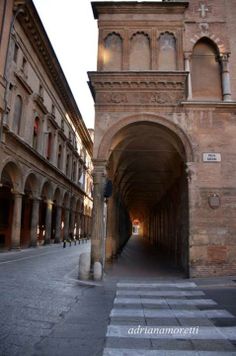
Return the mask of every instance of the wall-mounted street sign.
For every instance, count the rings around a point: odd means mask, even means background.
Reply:
[[[203,162],[221,162],[221,154],[219,153],[203,153]]]

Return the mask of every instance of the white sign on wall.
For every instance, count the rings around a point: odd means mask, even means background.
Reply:
[[[219,153],[203,153],[203,162],[221,162],[221,154]]]

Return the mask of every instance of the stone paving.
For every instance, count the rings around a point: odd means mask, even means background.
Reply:
[[[218,308],[217,303],[210,299],[205,299],[205,293],[199,289],[195,283],[182,282],[170,283],[165,282],[161,283],[143,283],[122,282],[117,284],[117,290],[113,308],[110,314],[110,323],[107,330],[106,338],[106,346],[104,350],[103,356],[138,355],[203,355],[236,355],[236,349],[233,344],[236,340],[236,318],[229,311]],[[233,320],[235,326],[225,326],[217,327],[212,320],[221,318]],[[198,305],[204,305],[204,309],[199,310]],[[202,299],[195,299],[201,295]]]
[[[95,356],[148,355],[152,356],[197,355],[205,356],[226,355],[235,355],[236,291],[234,277],[228,278],[199,279],[189,280],[173,266],[168,265],[153,249],[141,240],[132,238],[114,264],[108,268],[103,282],[97,285],[89,283],[82,284],[77,280],[79,254],[90,250],[90,243],[64,248],[56,245],[48,246],[16,252],[0,253],[0,356]],[[156,336],[129,334],[128,329],[138,327],[181,327],[186,328],[199,327],[198,335],[193,338],[186,336]]]

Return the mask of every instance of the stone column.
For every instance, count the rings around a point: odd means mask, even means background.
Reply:
[[[56,218],[55,235],[55,243],[60,243],[61,239],[61,219],[62,211],[62,207],[58,205],[57,208],[56,214]]]
[[[32,247],[36,247],[37,245],[37,232],[39,221],[39,213],[40,199],[38,198],[33,198],[32,201],[32,216],[31,220],[30,237],[30,244]]]
[[[72,210],[71,213],[70,224],[70,228],[69,229],[71,234],[72,232],[73,236],[74,238],[74,233],[75,219],[75,211]]]
[[[68,239],[69,237],[69,211],[70,213],[69,208],[65,208],[64,225],[64,239]]]
[[[228,102],[232,100],[231,95],[230,75],[229,70],[229,54],[227,53],[220,55],[220,59],[222,70],[222,81],[223,97],[223,101]]]
[[[76,238],[79,239],[79,232],[81,227],[80,224],[81,224],[80,213],[77,213],[76,218],[76,226],[77,224],[76,233]]]
[[[46,217],[45,226],[45,239],[44,244],[50,244],[51,235],[52,223],[52,210],[53,202],[50,200],[48,200],[47,203]]]
[[[188,94],[187,98],[188,100],[192,100],[192,83],[190,67],[190,55],[189,53],[185,53],[185,70],[188,74],[187,80]]]
[[[12,220],[11,239],[11,249],[20,249],[20,242],[21,228],[21,224],[22,204],[22,194],[18,192],[15,192],[13,193],[14,199],[13,215]]]
[[[105,167],[106,161],[102,161],[94,160],[94,169],[93,176],[94,180],[93,203],[93,222],[92,227],[91,250],[91,254],[92,266],[95,262],[99,262],[103,264],[104,260],[104,245],[105,241],[104,240],[105,236],[104,225],[104,198],[105,174]]]

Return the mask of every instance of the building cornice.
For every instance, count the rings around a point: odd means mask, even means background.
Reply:
[[[186,99],[186,88],[187,72],[181,71],[164,71],[131,71],[111,72],[101,71],[99,72],[90,72],[88,73],[90,81],[89,84],[96,106],[105,106],[109,107],[113,106],[121,108],[123,107],[138,106],[146,105],[155,107],[166,106],[175,106],[180,104],[180,102]]]
[[[16,11],[20,6],[24,11],[18,14],[17,19],[20,24],[27,35],[27,37],[35,51],[54,87],[67,111],[68,114],[71,118],[75,127],[81,135],[82,141],[90,155],[92,155],[92,148],[93,144],[89,133],[82,118],[81,114],[72,93],[68,83],[52,46],[32,0],[15,0],[14,5],[14,11]]]
[[[150,1],[148,2],[122,1],[118,2],[109,2],[100,1],[96,2],[92,2],[92,8],[95,19],[98,19],[100,15],[107,14],[159,14],[168,13],[179,14],[184,13],[189,4],[189,1],[179,1],[157,2]]]

